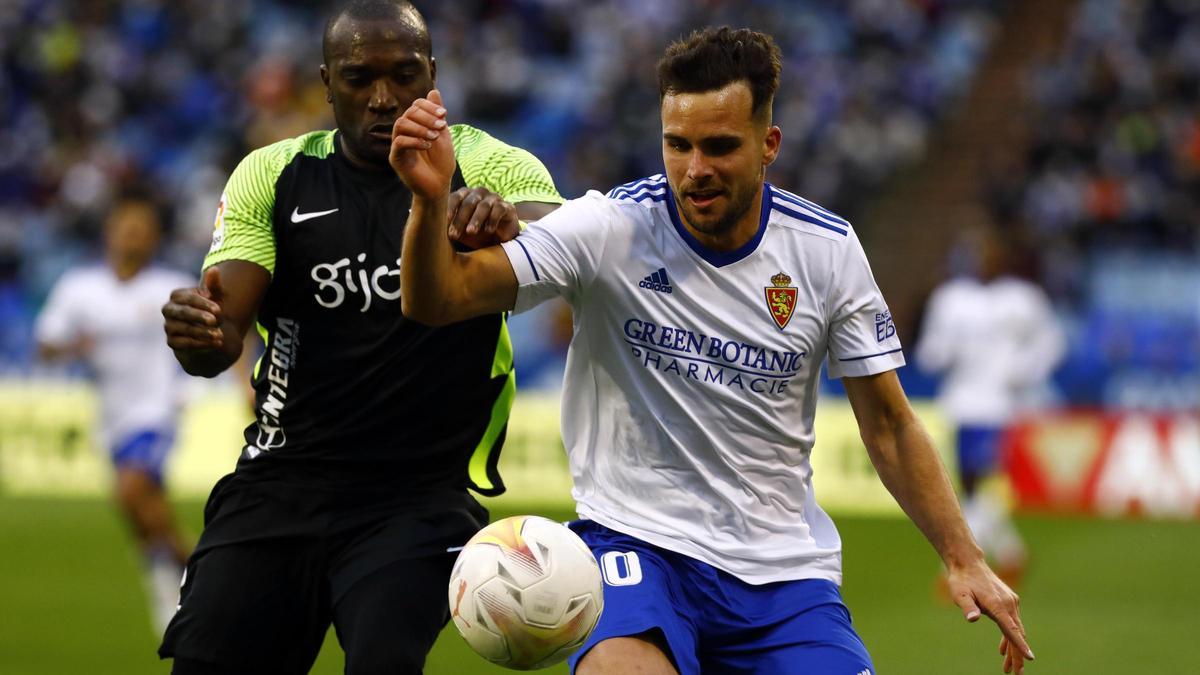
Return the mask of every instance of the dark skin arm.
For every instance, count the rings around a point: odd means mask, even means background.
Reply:
[[[206,269],[200,287],[175,289],[162,310],[167,341],[184,370],[190,374],[211,378],[232,366],[242,354],[245,336],[250,331],[271,279],[269,272],[265,268],[247,261],[231,260],[218,263]]]
[[[172,348],[178,361],[189,374],[212,378],[237,363],[271,279],[266,269],[248,261],[231,260],[219,263],[206,270],[200,287],[176,289],[162,309],[168,345]],[[452,194],[448,212],[448,226],[456,230],[460,242],[475,248],[510,240],[519,233],[518,220],[537,220],[556,209],[558,204],[525,201],[514,206],[483,188],[464,188]]]
[[[557,209],[559,204],[540,202],[521,202],[514,205],[506,201],[497,194],[481,187],[471,188],[465,187],[450,193],[447,211],[447,233],[451,241],[459,243],[470,249],[484,248],[511,240],[520,233],[518,220],[529,222],[538,220]]]
[[[521,220],[528,222],[539,220],[559,208],[559,204],[539,202],[523,202],[517,204],[517,213]]]

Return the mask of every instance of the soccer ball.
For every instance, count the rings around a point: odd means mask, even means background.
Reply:
[[[453,568],[448,589],[452,621],[467,643],[486,660],[512,669],[527,670],[543,668],[562,661],[582,645],[596,625],[603,607],[601,575],[593,554],[582,540],[565,526],[538,516],[513,516],[488,525],[471,538],[460,553]]]

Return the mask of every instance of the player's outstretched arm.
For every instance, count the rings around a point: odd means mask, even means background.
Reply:
[[[41,340],[37,340],[37,355],[39,359],[47,362],[85,358],[92,353],[93,345],[93,339],[85,333],[73,341],[65,342],[53,342]]]
[[[903,509],[936,549],[948,569],[950,592],[967,620],[974,623],[982,613],[996,622],[1002,633],[1001,651],[1004,656],[1004,672],[1022,673],[1025,659],[1033,660],[1020,616],[1018,596],[993,573],[966,525],[948,476],[932,441],[912,409],[894,371],[863,377],[845,377],[843,381],[863,439],[873,464],[885,485]]]
[[[270,281],[270,273],[258,264],[239,260],[227,260],[207,268],[198,287],[175,289],[162,309],[167,342],[186,373],[213,378],[234,364],[242,353],[245,337],[254,320]]]
[[[432,90],[427,98],[417,99],[394,124],[390,164],[413,194],[413,202],[405,230],[401,267],[402,310],[405,316],[428,325],[443,325],[473,317],[511,309],[516,297],[517,281],[507,256],[500,247],[494,246],[467,253],[455,252],[447,235],[448,190],[456,167],[446,114],[438,90]]]

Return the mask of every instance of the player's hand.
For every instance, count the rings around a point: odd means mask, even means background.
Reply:
[[[472,188],[464,187],[450,194],[448,204],[447,220],[450,239],[475,250],[514,239],[520,230],[516,207],[488,189],[480,187]]]
[[[424,98],[416,99],[393,126],[393,138],[389,156],[389,163],[400,178],[415,196],[427,199],[438,199],[447,193],[455,170],[455,161],[446,114],[439,91],[434,89]]]
[[[205,270],[201,285],[197,287],[175,289],[171,294],[170,299],[162,308],[167,343],[174,351],[193,351],[219,349],[224,345],[224,335],[221,328],[222,316],[221,306],[223,295],[219,269],[214,266]]]
[[[969,622],[976,622],[981,615],[986,615],[998,625],[1003,635],[1000,645],[1000,652],[1003,657],[1003,672],[1019,674],[1023,673],[1024,661],[1034,659],[1033,653],[1028,644],[1019,612],[1019,597],[981,560],[973,564],[949,571],[948,586],[953,600],[963,610],[964,616]]]

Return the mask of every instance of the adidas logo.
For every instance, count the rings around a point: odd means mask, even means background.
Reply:
[[[669,294],[673,292],[673,288],[668,278],[667,272],[665,268],[659,268],[657,271],[647,276],[639,283],[639,287]]]

